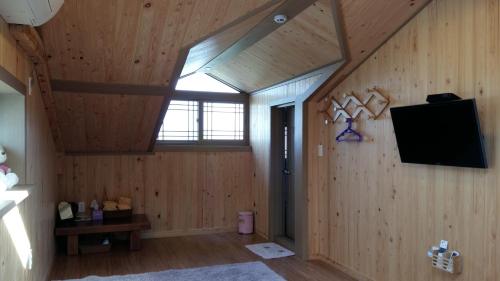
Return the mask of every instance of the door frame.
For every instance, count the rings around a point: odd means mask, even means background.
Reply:
[[[273,101],[268,106],[271,124],[269,134],[271,139],[269,148],[271,161],[269,166],[268,189],[268,236],[271,241],[275,241],[276,231],[276,225],[274,225],[277,213],[272,203],[276,200],[276,190],[272,188],[281,177],[273,177],[277,172],[282,173],[276,170],[275,160],[279,158],[274,157],[273,153],[279,153],[279,149],[276,149],[276,144],[273,143],[273,139],[276,139],[276,130],[273,130],[277,124],[275,123],[277,118],[273,118],[273,115],[279,114],[279,107],[289,104],[294,104],[294,169],[293,181],[294,181],[295,203],[294,213],[295,215],[295,237],[293,246],[296,256],[302,259],[310,259],[309,247],[308,198],[307,182],[307,155],[308,147],[307,138],[308,134],[307,127],[307,104],[312,94],[318,90],[330,77],[333,73],[343,65],[345,61],[344,60],[328,66],[323,69],[320,78],[314,83],[301,95],[286,98]]]

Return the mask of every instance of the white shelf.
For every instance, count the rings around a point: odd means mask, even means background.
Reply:
[[[13,188],[0,193],[0,219],[12,209],[25,200],[31,193],[33,189],[33,185],[18,185]]]
[[[2,217],[9,212],[12,209],[16,206],[16,203],[14,201],[10,200],[0,200],[0,218],[4,218]]]

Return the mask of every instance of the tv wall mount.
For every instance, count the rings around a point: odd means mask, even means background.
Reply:
[[[452,101],[461,100],[461,98],[453,93],[439,93],[441,94],[436,94],[428,95],[426,99],[427,102],[432,104],[433,103],[449,102]]]

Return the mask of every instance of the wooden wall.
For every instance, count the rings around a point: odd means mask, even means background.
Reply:
[[[391,106],[425,103],[427,93],[453,92],[464,98],[476,97],[483,131],[485,135],[490,168],[485,170],[436,166],[401,164],[389,112],[379,121],[362,120],[355,125],[369,140],[360,144],[348,143],[336,144],[334,138],[344,124],[324,126],[321,116],[317,115],[310,125],[310,212],[312,254],[373,280],[389,281],[436,280],[500,280],[500,245],[497,240],[500,230],[500,182],[499,151],[500,140],[496,135],[500,128],[498,110],[500,103],[500,0],[435,0],[411,21],[331,93],[340,97],[343,92],[355,91],[360,93],[369,87],[378,86],[388,93],[392,100]],[[464,262],[463,273],[455,278],[432,268],[426,254],[428,248],[441,239],[448,239],[451,247],[462,252]],[[326,157],[317,157],[317,144],[326,145]]]
[[[27,199],[18,206],[24,224],[31,244],[33,259],[32,270],[25,270],[19,260],[10,235],[3,220],[0,225],[0,241],[2,241],[0,248],[0,280],[45,280],[50,272],[54,254],[54,246],[53,231],[55,214],[56,180],[56,153],[46,115],[38,87],[34,87],[32,94],[26,97],[27,126],[26,147],[27,165],[26,182],[34,185],[34,191]],[[16,76],[21,81],[26,83],[31,72],[31,65],[9,33],[7,24],[0,18],[0,65]]]
[[[308,88],[316,82],[321,75],[316,75],[311,77],[255,93],[250,98],[250,143],[253,151],[252,156],[254,164],[253,170],[252,187],[255,205],[256,223],[256,232],[267,238],[268,232],[268,211],[269,177],[270,169],[269,165],[270,161],[270,127],[271,123],[270,116],[271,110],[270,108],[271,104],[282,101],[284,104],[288,100],[293,99],[297,96],[304,93]]]
[[[252,165],[251,152],[231,152],[158,152],[153,155],[79,156],[65,156],[60,158],[59,179],[59,199],[64,200],[89,202],[94,199],[115,199],[120,196],[132,196],[134,212],[147,214],[152,224],[152,230],[144,235],[148,237],[160,237],[226,231],[235,231],[237,224],[237,211],[252,210],[252,195],[250,175]]]

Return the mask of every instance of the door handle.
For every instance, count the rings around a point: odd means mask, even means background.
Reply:
[[[282,174],[289,175],[292,173],[287,169],[284,169],[282,172],[284,173]]]

